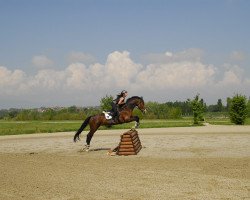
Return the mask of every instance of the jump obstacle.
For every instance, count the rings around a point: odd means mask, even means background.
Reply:
[[[121,137],[119,145],[112,151],[115,151],[116,149],[116,154],[118,155],[122,155],[126,156],[131,155],[137,155],[142,148],[142,146],[139,137],[138,132],[134,129],[132,129],[122,134]]]

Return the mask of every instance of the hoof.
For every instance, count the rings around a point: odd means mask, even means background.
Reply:
[[[117,155],[117,151],[116,148],[114,149],[112,149],[107,152],[107,155],[112,156],[116,156]]]
[[[90,150],[90,145],[86,145],[79,151],[84,152],[89,152]]]
[[[108,152],[107,155],[112,156],[116,156],[117,155],[116,152]]]
[[[81,140],[79,136],[75,136],[77,137],[74,137],[73,141],[76,142]]]
[[[116,156],[117,154],[117,153],[119,146],[118,146],[114,148],[109,150],[107,153],[107,155],[112,156]]]
[[[140,123],[137,123],[136,121],[134,128],[132,129],[136,129],[139,128]]]

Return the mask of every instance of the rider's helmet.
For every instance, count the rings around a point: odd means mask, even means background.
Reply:
[[[122,90],[121,94],[129,93],[126,91],[126,90]]]

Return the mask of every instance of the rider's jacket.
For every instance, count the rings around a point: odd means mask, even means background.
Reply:
[[[121,104],[121,105],[118,105],[119,99],[120,101],[121,96],[117,96],[117,98],[113,100],[113,103],[117,105],[120,107],[124,106],[123,105],[124,103],[125,105],[125,100],[124,98]]]

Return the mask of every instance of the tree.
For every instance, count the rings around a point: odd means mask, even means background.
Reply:
[[[10,119],[11,119],[15,118],[18,114],[18,111],[14,109],[10,109],[10,110],[8,114]]]
[[[76,113],[77,111],[77,107],[75,106],[72,106],[68,107],[68,112],[72,113]]]
[[[224,109],[222,102],[221,98],[220,100],[219,98],[216,105],[209,105],[208,107],[208,111],[211,112],[222,112]]]
[[[192,113],[192,109],[188,100],[184,102],[177,101],[173,102],[166,102],[166,105],[170,108],[174,107],[173,108],[181,109],[181,111],[180,118],[181,116],[181,115],[188,116],[186,115],[191,115]]]
[[[168,111],[168,118],[173,119],[177,119],[181,118],[181,114],[182,114],[181,108],[177,107],[170,107]]]
[[[231,122],[236,124],[239,125],[243,125],[246,119],[247,115],[247,101],[246,97],[238,94],[236,94],[231,100],[230,105],[230,109],[229,113]]]
[[[222,112],[223,108],[222,100],[220,99],[218,99],[217,104],[217,110],[218,112]]]
[[[110,94],[109,96],[107,95],[101,99],[100,102],[100,106],[102,110],[107,110],[105,111],[110,110],[112,109],[112,107],[111,105],[113,98]]]
[[[230,109],[230,107],[232,99],[229,97],[227,97],[227,101],[226,110],[229,111]]]
[[[2,119],[7,118],[7,117],[9,114],[8,110],[6,109],[1,109],[0,112],[0,119]]]
[[[195,125],[199,124],[199,121],[204,121],[203,112],[204,114],[204,103],[202,99],[200,101],[199,97],[199,94],[197,94],[193,100],[189,100],[190,103],[193,111],[193,117],[194,123]]]
[[[249,116],[250,118],[250,100],[249,98],[247,105],[248,118]]]
[[[57,111],[55,111],[51,108],[50,108],[44,112],[43,113],[43,120],[53,120],[54,116],[55,118],[56,112]]]

